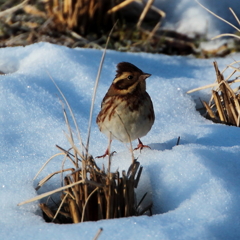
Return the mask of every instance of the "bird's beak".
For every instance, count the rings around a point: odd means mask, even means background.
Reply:
[[[151,74],[145,73],[143,73],[140,77],[141,80],[144,80],[151,76]]]

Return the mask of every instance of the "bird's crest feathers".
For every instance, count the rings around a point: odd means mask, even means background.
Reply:
[[[123,72],[138,72],[143,73],[142,70],[141,70],[134,65],[128,62],[120,62],[117,66],[117,68],[116,73],[117,71],[116,77],[120,76]]]

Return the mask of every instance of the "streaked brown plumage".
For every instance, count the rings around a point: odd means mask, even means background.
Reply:
[[[146,91],[146,78],[152,75],[143,72],[133,64],[126,62],[122,62],[117,65],[117,74],[103,100],[101,106],[101,110],[98,115],[96,121],[99,127],[100,131],[109,137],[111,131],[111,139],[116,139],[122,142],[129,142],[144,136],[149,132],[154,122],[155,118],[153,106],[150,96]],[[144,147],[141,142],[139,139],[139,147]]]

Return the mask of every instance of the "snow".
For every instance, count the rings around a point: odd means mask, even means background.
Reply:
[[[240,197],[240,128],[211,123],[195,111],[200,99],[207,100],[211,94],[209,89],[188,95],[185,91],[215,82],[215,75],[212,63],[213,59],[204,60],[191,57],[169,56],[158,54],[136,53],[124,53],[113,51],[107,51],[97,93],[93,117],[95,119],[100,107],[101,101],[115,75],[116,63],[123,61],[131,62],[144,71],[153,74],[147,81],[147,90],[151,97],[155,108],[156,120],[152,130],[142,140],[144,144],[148,144],[152,149],[143,149],[141,153],[134,152],[144,169],[137,194],[140,198],[147,190],[153,203],[153,217],[144,216],[65,225],[45,223],[41,215],[37,201],[20,207],[16,204],[38,195],[34,188],[38,181],[48,174],[60,169],[62,158],[54,159],[41,174],[36,181],[32,180],[39,169],[52,155],[59,152],[55,147],[56,144],[68,149],[68,144],[63,131],[67,131],[62,112],[60,97],[48,74],[54,79],[71,105],[81,131],[82,137],[86,141],[89,112],[94,84],[102,51],[90,49],[72,49],[47,43],[39,43],[24,47],[4,48],[0,49],[0,71],[6,72],[6,75],[0,75],[0,119],[1,123],[0,142],[1,157],[0,164],[0,209],[1,213],[0,228],[1,239],[33,239],[37,240],[48,239],[93,239],[100,226],[104,230],[98,239],[225,239],[240,239],[240,209],[239,205]],[[113,159],[112,170],[128,168],[131,160],[128,148],[118,141],[113,141],[112,150],[118,150]],[[92,133],[90,141],[90,153],[96,156],[103,153],[107,145],[107,139],[99,130],[94,120],[92,124]],[[216,59],[221,70],[235,59],[239,59],[240,55],[235,54],[223,59]],[[39,192],[56,188],[59,183],[59,176],[56,176]],[[106,163],[107,159],[97,160],[99,164]],[[176,146],[178,136],[181,136],[180,145]],[[137,142],[132,143],[135,148]]]
[[[197,4],[197,2],[193,0],[156,0],[155,5],[166,13],[166,17],[163,23],[163,25],[165,28],[177,30],[178,32],[186,34],[191,36],[197,34],[203,34],[210,38],[220,33],[232,33],[236,30],[230,26],[213,16],[208,12]],[[227,1],[223,0],[199,0],[200,3],[213,12],[238,27],[238,24],[229,9],[231,7],[234,11],[238,17],[240,17],[239,2],[240,1],[232,0]]]

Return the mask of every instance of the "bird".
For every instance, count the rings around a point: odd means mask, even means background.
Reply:
[[[106,94],[101,103],[101,109],[96,119],[96,122],[100,131],[108,137],[110,142],[114,139],[116,139],[123,143],[127,143],[138,139],[138,144],[136,149],[141,149],[144,147],[149,147],[141,142],[140,138],[146,135],[150,131],[155,120],[155,117],[153,105],[151,98],[146,91],[146,79],[151,76],[151,74],[145,73],[140,69],[134,65],[128,62],[121,62],[117,64],[116,75]],[[104,155],[97,157],[104,157],[110,154],[108,148],[107,149]]]

